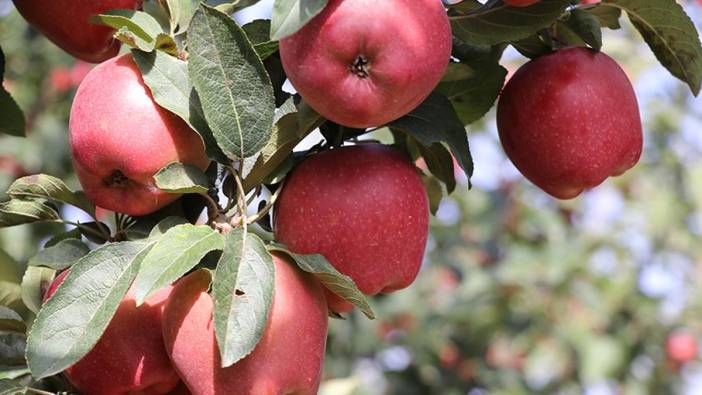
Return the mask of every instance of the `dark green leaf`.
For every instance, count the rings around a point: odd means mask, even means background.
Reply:
[[[455,173],[454,174],[453,158],[447,148],[442,143],[434,143],[427,147],[417,143],[418,148],[426,164],[428,169],[434,176],[445,184],[448,194],[452,193],[456,186]]]
[[[26,326],[22,318],[18,313],[11,309],[5,306],[0,306],[0,333],[4,332],[15,332],[25,334]]]
[[[272,257],[259,237],[253,234],[248,234],[239,228],[224,236],[224,249],[215,272],[212,293],[214,301],[214,325],[223,367],[229,367],[253,351],[262,336],[267,325],[269,313],[272,305],[275,281],[275,270]]]
[[[4,332],[0,331],[0,359],[3,365],[18,366],[25,366],[25,352],[27,339],[25,333],[9,332]]]
[[[36,255],[29,259],[28,265],[33,266],[41,266],[51,268],[55,270],[64,270],[72,265],[90,251],[89,247],[79,240],[71,238],[60,242],[53,246],[43,249]]]
[[[142,241],[108,244],[93,251],[76,263],[56,292],[41,309],[35,320],[28,339],[27,361],[34,377],[38,379],[59,373],[79,360],[96,344],[113,316],[136,275],[140,262],[149,250],[152,244]]]
[[[293,34],[299,30],[315,16],[321,12],[326,6],[329,0],[275,0],[273,7],[270,34],[271,40],[279,40],[285,37]]]
[[[601,6],[608,6],[618,8],[626,12],[631,22],[641,34],[661,64],[669,70],[671,74],[687,83],[695,96],[699,93],[702,82],[702,45],[697,31],[693,22],[685,12],[681,5],[672,0],[604,0]]]
[[[475,5],[467,1],[453,8],[451,14],[451,21],[454,35],[465,42],[474,45],[492,45],[500,43],[519,40],[551,25],[556,22],[570,4],[570,0],[542,0],[528,7],[512,7],[500,2],[491,1],[475,10]]]
[[[439,208],[441,201],[443,198],[443,192],[441,184],[437,178],[429,175],[423,175],[422,178],[428,195],[429,201],[430,211],[432,215],[435,215]]]
[[[169,193],[184,194],[184,193],[205,194],[208,192],[210,185],[210,180],[204,172],[195,166],[174,162],[159,170],[154,177],[156,184],[158,188]]]
[[[496,63],[483,65],[479,68],[473,67],[463,63],[451,63],[448,70],[437,89],[448,97],[461,120],[462,124],[467,125],[483,117],[493,106],[503,87],[507,72],[505,68]]]
[[[9,135],[21,137],[25,137],[26,122],[22,111],[14,100],[7,91],[3,88],[2,83],[4,79],[5,58],[2,50],[0,47],[0,112],[3,116],[0,116],[0,133],[4,133]]]
[[[186,224],[173,227],[160,237],[142,263],[135,281],[134,290],[138,306],[143,303],[152,294],[169,285],[198,264],[201,259],[210,252],[223,249],[223,243],[221,235],[208,226],[198,226]]]
[[[267,142],[270,136],[274,118],[275,102],[271,81],[258,55],[241,28],[225,14],[205,6],[201,6],[193,17],[188,35],[190,54],[188,65],[190,78],[201,100],[205,116],[219,146],[230,158],[244,158],[255,155]]]
[[[473,171],[473,164],[465,128],[458,117],[449,100],[441,94],[435,92],[430,95],[420,106],[407,115],[391,123],[390,127],[404,132],[412,136],[424,146],[429,146],[434,143],[446,143],[461,167],[469,178]]]
[[[598,51],[601,49],[602,43],[601,27],[597,18],[585,11],[577,9],[572,9],[566,21],[559,21],[556,26],[557,36],[563,41],[572,45],[586,44]]]
[[[254,46],[260,58],[264,60],[274,53],[278,50],[278,42],[270,40],[270,21],[259,19],[246,24],[242,27],[248,38]]]
[[[601,26],[616,30],[621,28],[619,20],[621,16],[621,9],[598,3],[598,4],[593,7],[592,6],[584,9],[589,13],[597,18]]]
[[[172,216],[164,219],[157,224],[151,231],[148,237],[151,238],[158,238],[164,234],[170,229],[176,226],[180,225],[184,225],[188,223],[186,219],[181,217]]]
[[[14,199],[0,204],[0,227],[7,227],[38,222],[51,221],[58,221],[60,218],[58,212],[52,207],[44,203],[37,201],[27,201]]]
[[[270,250],[281,252],[289,256],[293,259],[300,269],[317,277],[324,286],[339,297],[359,308],[368,318],[373,319],[376,317],[365,296],[357,287],[351,278],[338,272],[323,256],[318,254],[310,255],[303,255],[293,253],[281,246],[274,245],[269,247]]]
[[[68,204],[75,206],[88,213],[94,213],[95,207],[81,191],[76,192],[72,190],[60,179],[56,177],[43,174],[37,174],[23,177],[12,183],[7,192],[7,194],[14,198],[25,199],[27,198],[32,199],[36,198],[45,199]]]

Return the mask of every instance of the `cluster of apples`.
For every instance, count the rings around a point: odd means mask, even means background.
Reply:
[[[274,303],[263,338],[252,353],[230,368],[221,368],[212,321],[213,302],[208,293],[211,279],[206,271],[193,272],[138,307],[129,291],[100,341],[88,355],[64,373],[83,394],[135,394],[315,394],[319,385],[327,330],[327,311],[348,312],[352,306],[332,293],[325,294],[318,282],[294,268],[283,255],[273,255],[276,268]],[[114,58],[119,48],[108,28],[87,24],[88,17],[114,8],[139,9],[142,1],[126,0],[14,0],[19,10],[34,26],[70,53],[86,61],[102,62],[87,75],[79,87],[71,109],[70,138],[74,167],[86,194],[97,206],[136,217],[153,213],[179,197],[158,190],[152,176],[174,160],[205,170],[210,164],[200,137],[181,119],[156,104],[130,54]],[[428,235],[428,198],[422,180],[413,163],[400,151],[377,144],[364,144],[328,150],[305,159],[288,176],[274,210],[275,238],[297,254],[323,254],[339,271],[350,276],[365,295],[387,293],[410,286],[419,272]],[[439,0],[331,0],[325,9],[297,33],[280,41],[280,54],[288,78],[306,102],[327,119],[354,128],[381,126],[408,113],[423,102],[441,79],[451,58],[452,33],[447,14]],[[569,48],[538,58],[521,68],[505,87],[498,108],[498,128],[507,154],[528,179],[556,197],[569,198],[634,165],[641,152],[641,130],[636,101],[629,81],[619,67],[606,55],[581,48]],[[65,277],[65,272],[56,278],[46,297],[50,297]],[[72,15],[70,23],[57,15]]]

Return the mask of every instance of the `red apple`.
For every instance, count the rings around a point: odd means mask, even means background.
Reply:
[[[666,342],[666,350],[669,360],[677,364],[681,365],[696,359],[698,355],[699,347],[697,340],[692,334],[684,331],[679,331],[670,334]]]
[[[286,260],[274,254],[275,274],[275,291],[268,323],[261,340],[252,353],[228,368],[221,368],[221,360],[215,337],[213,322],[213,302],[207,291],[210,284],[210,274],[205,271],[196,271],[177,282],[164,311],[164,338],[167,349],[180,376],[193,394],[200,395],[230,394],[243,395],[280,394],[314,395],[319,387],[324,357],[327,329],[327,308],[320,284],[315,279],[295,268]]]
[[[90,352],[78,362],[64,371],[65,377],[82,393],[92,395],[159,395],[166,394],[177,386],[180,380],[167,355],[163,342],[161,326],[164,305],[171,291],[171,286],[157,293],[140,306],[136,308],[136,302],[131,289],[127,294],[119,306],[112,320],[98,342]],[[67,275],[67,270],[58,275],[45,294],[45,300],[51,297]]]
[[[452,42],[452,33],[447,15],[440,0],[331,0],[325,9],[294,35],[284,38],[280,42],[281,59],[288,78],[309,105],[325,117],[341,125],[359,128],[382,125],[401,117],[416,108],[432,91],[444,74],[450,58]]]
[[[170,163],[176,161],[206,169],[210,162],[205,153],[202,139],[184,121],[155,103],[150,92],[143,82],[140,72],[130,54],[106,61],[91,70],[80,85],[71,108],[70,125],[70,141],[75,169],[86,194],[93,203],[108,210],[136,216],[152,213],[177,199],[178,195],[163,192],[156,188],[153,175]]]
[[[537,3],[541,0],[503,0],[505,4],[515,7],[526,7]]]
[[[275,207],[274,224],[276,238],[294,252],[304,254],[322,254],[341,272],[351,277],[365,295],[391,292],[409,286],[416,278],[422,262],[428,235],[428,220],[429,214],[427,194],[418,171],[410,160],[393,148],[375,144],[344,147],[320,153],[305,160],[289,175]],[[339,312],[351,311],[352,306],[333,294],[327,292],[330,309]]]
[[[143,0],[13,0],[16,7],[23,16],[31,25],[64,50],[74,56],[87,62],[98,63],[115,56],[119,52],[120,43],[113,38],[115,30],[105,26],[89,22],[89,17],[115,9],[126,9],[135,10],[141,8]]]
[[[497,112],[497,124],[501,141],[507,155],[524,176],[546,192],[559,199],[575,198],[584,190],[595,187],[611,176],[620,175],[637,163],[642,151],[642,129],[637,100],[631,84],[623,70],[606,54],[583,48],[566,48],[532,60],[518,70],[505,87],[499,100]]]

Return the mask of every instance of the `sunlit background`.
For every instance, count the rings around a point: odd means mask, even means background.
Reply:
[[[416,283],[407,290],[373,300],[378,319],[371,322],[358,313],[331,323],[323,395],[452,394],[585,394],[589,395],[702,394],[702,360],[698,357],[687,363],[677,363],[665,345],[671,338],[698,354],[697,341],[702,333],[702,244],[698,241],[702,235],[702,99],[693,97],[686,86],[665,71],[624,17],[622,30],[605,30],[603,51],[618,60],[635,85],[644,124],[645,149],[639,166],[570,202],[558,202],[526,182],[506,158],[497,138],[493,111],[468,129],[475,170],[470,191],[465,175],[459,174],[462,186],[442,202],[433,224],[425,264]],[[7,56],[6,86],[28,116],[30,130],[27,139],[0,136],[0,191],[18,176],[42,172],[59,176],[78,187],[70,165],[67,135],[68,113],[73,92],[90,65],[77,63],[27,27],[8,0],[0,0],[0,43]],[[36,225],[0,230],[0,247],[21,263],[33,255],[56,226]],[[270,16],[271,0],[265,0],[235,16],[241,23]],[[527,60],[515,51],[508,49],[501,63],[512,72]],[[695,1],[682,4],[697,26],[702,29],[702,6]],[[80,212],[67,211],[63,214],[80,219]],[[301,144],[315,144],[316,134]],[[370,138],[387,139],[382,131]]]

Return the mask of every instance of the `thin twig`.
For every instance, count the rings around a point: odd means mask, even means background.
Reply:
[[[248,220],[248,224],[252,224],[257,222],[261,219],[268,213],[275,204],[285,184],[281,183],[273,194],[270,199],[264,207],[255,215]]]

